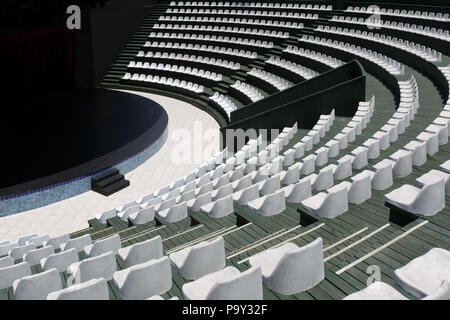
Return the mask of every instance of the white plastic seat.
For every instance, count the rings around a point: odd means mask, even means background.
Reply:
[[[14,259],[13,259],[9,256],[5,256],[7,257],[0,258],[0,268],[10,267],[10,266],[14,265]]]
[[[73,276],[77,283],[80,283],[88,281],[92,279],[103,278],[108,281],[111,280],[113,275],[116,270],[116,261],[115,256],[113,252],[109,252],[101,255],[78,262],[72,264],[68,267],[67,272]]]
[[[122,221],[126,222],[128,219],[129,215],[134,213],[139,212],[140,208],[140,206],[138,205],[134,205],[134,206],[126,208],[126,209],[122,211],[117,213],[117,215]]]
[[[420,166],[426,163],[427,159],[427,153],[426,142],[422,141],[420,141],[412,140],[403,147],[405,149],[411,152],[412,154],[412,165],[415,166]]]
[[[385,201],[410,213],[428,216],[434,215],[440,211],[445,207],[445,182],[443,177],[435,177],[434,179],[430,179],[429,183],[420,189],[407,184],[400,187],[392,191],[384,196]]]
[[[302,165],[300,169],[300,174],[304,175],[308,175],[315,171],[315,162],[316,156],[311,154],[302,159]]]
[[[248,263],[252,267],[260,267],[262,272],[263,281],[266,286],[275,292],[287,295],[291,295],[303,292],[314,287],[324,279],[323,242],[321,238],[317,238],[316,240],[300,248],[291,241],[277,248],[267,250],[250,258]]]
[[[251,174],[247,174],[247,175],[243,177],[237,181],[235,181],[232,183],[233,191],[236,192],[243,189],[248,187],[252,185],[252,179]]]
[[[116,234],[112,236],[101,240],[99,240],[92,244],[88,245],[84,247],[84,253],[85,253],[87,257],[93,257],[112,251],[115,255],[121,247],[121,243],[120,236]]]
[[[31,270],[30,265],[26,262],[22,262],[17,264],[7,267],[0,268],[0,290],[5,289],[6,289],[13,286],[14,281],[23,277],[31,275]]]
[[[439,178],[443,178],[445,182],[445,191],[446,195],[450,195],[450,174],[447,173],[439,170],[435,170],[433,169],[416,179],[416,182],[421,185],[426,185],[433,182],[434,181]]]
[[[110,210],[109,210],[100,214],[96,216],[96,218],[100,223],[105,224],[107,223],[107,219],[109,219],[115,217],[117,214],[117,212],[115,208]]]
[[[301,164],[300,163],[296,163],[290,167],[286,171],[282,171],[280,174],[280,182],[283,184],[292,184],[296,183],[299,179],[300,175],[300,168]]]
[[[394,271],[394,281],[400,285],[404,289],[419,298],[423,298],[432,295],[440,289],[443,281],[450,279],[450,251],[440,248],[433,248],[425,254],[414,259],[404,266]]]
[[[336,161],[339,163],[337,165],[333,164],[330,165],[331,169],[332,167],[333,175],[334,179],[341,180],[345,179],[351,176],[352,174],[352,163],[353,157],[349,155],[346,155]]]
[[[341,150],[345,150],[348,146],[348,134],[345,134],[341,132],[342,133],[338,133],[333,139],[339,142],[339,147]]]
[[[438,145],[444,145],[448,143],[448,137],[449,133],[448,128],[448,124],[443,125],[431,124],[425,128],[426,133],[427,132],[429,132],[436,133],[438,136]]]
[[[218,218],[226,216],[234,212],[233,205],[233,199],[231,193],[230,195],[204,205],[201,207],[201,211],[209,216],[214,218]]]
[[[155,211],[153,206],[151,206],[139,210],[139,211],[129,215],[128,220],[134,225],[142,225],[154,220],[155,215]]]
[[[328,158],[335,158],[339,153],[339,141],[333,140],[329,140],[325,145],[328,149]]]
[[[54,254],[54,248],[51,246],[48,246],[37,249],[31,250],[23,256],[23,261],[27,262],[30,266],[36,265],[40,263],[41,259],[47,258],[49,255]]]
[[[297,142],[293,147],[295,150],[294,158],[297,159],[298,159],[304,156],[305,150],[305,144],[302,142]]]
[[[376,281],[365,288],[359,291],[349,295],[342,299],[345,300],[409,300],[401,294],[391,286],[385,283],[380,281]]]
[[[260,198],[254,200],[247,203],[247,205],[257,213],[266,216],[270,216],[279,214],[285,210],[285,199],[283,190],[279,190],[279,191],[266,195]]]
[[[304,150],[306,151],[310,151],[313,147],[313,137],[307,136],[306,136],[302,138],[301,141],[304,145]]]
[[[352,162],[352,168],[356,170],[358,170],[364,167],[368,164],[368,148],[360,146],[356,148],[350,153],[354,156],[354,158]]]
[[[52,254],[45,258],[41,259],[40,263],[41,265],[42,271],[46,271],[51,269],[56,268],[60,273],[66,271],[70,265],[79,261],[77,249],[73,248],[59,253]]]
[[[311,178],[311,185],[313,189],[318,190],[324,190],[330,188],[333,184],[334,183],[333,178],[333,167],[330,165],[320,170],[318,174],[312,174],[308,176]]]
[[[215,201],[219,199],[223,198],[232,194],[233,192],[233,187],[232,183],[230,183],[228,184],[223,186],[211,192],[212,199]]]
[[[412,154],[410,151],[406,150],[400,149],[390,156],[389,158],[393,160],[394,161],[393,170],[393,176],[396,177],[400,178],[408,176],[412,171]]]
[[[113,280],[117,288],[121,298],[127,300],[142,300],[155,295],[165,294],[172,286],[172,276],[169,258],[165,256],[159,259],[153,259],[147,262],[133,266],[123,270],[115,272],[113,276]]]
[[[372,138],[379,140],[379,142],[380,150],[384,150],[383,151],[389,148],[390,146],[390,140],[389,133],[379,130],[381,131],[377,131],[374,135],[373,133]]]
[[[118,253],[119,257],[123,260],[125,267],[129,267],[146,262],[152,259],[160,259],[163,255],[163,249],[162,240],[160,235],[159,235],[148,240],[131,245],[124,248],[119,249]]]
[[[447,162],[442,163],[439,167],[439,169],[447,173],[450,173],[450,160],[445,161]]]
[[[216,179],[212,181],[213,185],[213,189],[217,189],[229,183],[230,183],[230,179],[228,175],[223,175],[223,176]]]
[[[60,275],[57,269],[54,268],[49,270],[33,275],[26,276],[14,281],[13,285],[14,299],[17,300],[46,300],[48,294],[55,291],[60,290],[62,286]]]
[[[43,235],[43,236],[34,237],[26,242],[26,244],[34,244],[35,247],[37,247],[41,246],[51,238],[47,235]]]
[[[373,166],[373,169],[375,169],[375,172],[370,173],[371,177],[371,185],[372,189],[377,190],[385,190],[393,184],[393,176],[392,172],[394,163],[393,161],[388,159],[384,159]]]
[[[194,199],[188,201],[187,204],[188,208],[193,211],[196,212],[200,211],[201,206],[202,206],[212,201],[212,199],[211,192],[208,192],[199,196]]]
[[[31,240],[32,239],[37,237],[38,235],[34,233],[33,234],[29,234],[18,238],[17,241],[18,245],[21,246],[25,245],[27,241]]]
[[[76,284],[64,289],[52,292],[47,295],[47,300],[109,300],[109,294],[107,282],[102,278],[97,279],[93,279],[84,283]]]
[[[19,246],[17,242],[13,243],[7,243],[3,245],[0,246],[0,256],[3,256],[8,254],[10,250]]]
[[[327,147],[321,147],[315,151],[316,156],[315,163],[316,166],[320,167],[324,165],[328,162],[328,151],[329,151]]]
[[[368,148],[368,152],[367,155],[368,159],[376,159],[380,154],[380,141],[376,139],[372,138],[370,138],[364,142],[363,145],[364,146]]]
[[[86,235],[76,238],[71,239],[67,242],[60,245],[61,250],[63,251],[68,250],[72,248],[76,248],[77,252],[81,252],[83,251],[85,246],[91,244],[92,242],[91,236],[87,233]]]
[[[427,154],[431,156],[437,153],[439,149],[438,144],[438,133],[422,132],[415,138],[419,141],[423,141],[426,143],[427,147]]]
[[[251,201],[255,200],[256,199],[260,197],[258,185],[255,184],[240,190],[234,193],[233,194],[233,200],[237,202],[239,204],[244,205]]]
[[[347,181],[343,183],[347,186],[348,194],[348,202],[354,204],[360,204],[371,198],[371,181],[370,179],[371,175],[371,171],[366,170],[356,175],[351,178],[352,182]]]
[[[182,288],[183,298],[190,300],[262,300],[263,296],[262,285],[262,276],[260,268],[251,268],[241,273],[239,270],[233,267],[227,267],[220,271],[206,275],[203,277],[194,281],[184,284]]]
[[[27,244],[29,245],[24,245],[10,249],[9,256],[11,256],[15,261],[23,258],[24,255],[30,251],[35,249],[35,248],[34,244]]]
[[[270,194],[279,190],[281,186],[280,180],[280,176],[279,174],[257,183],[259,190],[260,195],[265,195]]]
[[[208,274],[222,270],[225,266],[225,247],[223,237],[219,237],[209,242],[203,241],[194,245],[175,252],[169,255],[172,264],[182,277],[189,280],[196,280]]]
[[[327,190],[327,193],[321,192],[301,202],[301,205],[308,210],[322,217],[329,218],[334,218],[343,214],[348,210],[348,193],[346,185],[343,183],[341,183]]]
[[[159,217],[161,217],[164,221],[168,222],[173,223],[180,221],[188,217],[187,210],[187,206],[186,202],[182,202],[184,203],[177,204],[167,209],[161,211],[157,213]]]
[[[294,184],[291,184],[281,189],[284,191],[286,201],[292,203],[300,203],[301,201],[311,197],[311,179],[310,177],[306,177]]]

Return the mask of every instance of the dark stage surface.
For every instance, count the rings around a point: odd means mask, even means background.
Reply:
[[[1,197],[19,194],[57,184],[94,173],[124,161],[151,146],[164,132],[168,123],[167,113],[160,105],[153,101],[136,95],[103,89],[78,89],[50,92],[25,92],[21,95],[15,94],[2,98],[3,111],[8,110],[8,114],[3,114],[2,119],[1,134],[3,142],[0,190]]]

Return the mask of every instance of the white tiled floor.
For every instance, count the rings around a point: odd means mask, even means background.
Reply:
[[[167,111],[169,119],[169,136],[163,147],[152,157],[136,169],[126,174],[126,178],[132,182],[130,186],[108,197],[103,196],[97,193],[90,191],[66,200],[43,207],[0,218],[0,240],[14,241],[20,236],[32,233],[36,233],[40,235],[48,234],[52,236],[73,232],[88,227],[87,221],[99,213],[136,199],[154,191],[180,178],[195,168],[201,163],[202,159],[193,159],[185,158],[181,165],[179,159],[173,156],[183,143],[185,154],[199,154],[199,146],[209,150],[208,154],[204,155],[203,160],[219,150],[219,125],[209,114],[187,103],[167,97],[147,93],[133,92],[142,96],[147,97],[159,103]],[[205,137],[202,144],[202,132]],[[212,138],[210,132],[215,132]]]

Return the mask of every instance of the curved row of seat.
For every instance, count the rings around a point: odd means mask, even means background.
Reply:
[[[420,45],[412,42],[394,37],[387,36],[376,33],[357,30],[319,25],[316,30],[329,33],[342,34],[354,37],[360,38],[393,46],[412,53],[428,61],[433,62],[441,62],[441,53],[424,45]]]
[[[346,23],[363,25],[371,27],[378,27],[382,28],[399,30],[407,32],[421,34],[426,36],[435,38],[447,41],[450,41],[450,31],[437,28],[406,23],[393,21],[385,21],[374,18],[368,19],[352,17],[338,16],[333,16],[332,21],[337,21],[342,23]]]
[[[252,102],[255,102],[264,98],[263,94],[256,88],[246,83],[242,82],[238,79],[231,87],[236,89],[240,91],[250,98]]]
[[[146,53],[141,50],[135,57],[155,58],[168,59],[180,61],[187,61],[205,64],[212,65],[229,69],[236,70],[240,70],[240,63],[231,61],[213,58],[205,56],[201,56],[184,54],[179,53],[177,54],[173,52],[172,53],[164,52],[155,52],[149,51]]]
[[[266,63],[272,64],[288,70],[297,74],[306,79],[310,79],[317,76],[317,72],[293,62],[283,59],[278,57],[270,56],[268,60],[266,60]]]
[[[172,1],[169,6],[199,6],[236,7],[249,7],[272,8],[300,9],[313,10],[333,10],[331,5],[306,4],[290,3],[273,3],[261,2],[263,3],[255,2],[194,2],[178,2]]]
[[[281,38],[289,38],[289,34],[288,32],[264,30],[265,29],[257,29],[232,27],[205,25],[201,25],[169,24],[154,24],[153,29],[160,29],[171,30],[169,29],[178,30],[192,30],[196,31],[219,32],[233,33],[248,34],[258,36]]]
[[[389,8],[390,9],[375,7],[356,7],[350,6],[344,11],[351,12],[360,13],[375,14],[379,14],[393,16],[406,17],[413,18],[434,20],[441,21],[450,21],[450,15],[447,13],[431,12],[423,11],[419,11],[395,9]]]
[[[273,48],[273,42],[264,40],[254,39],[238,38],[234,37],[211,35],[180,33],[181,34],[169,33],[163,33],[159,32],[157,33],[153,32],[149,34],[149,38],[160,38],[183,39],[187,39],[203,41],[211,41],[224,42],[252,46],[267,48]]]
[[[253,67],[250,71],[247,72],[247,73],[263,80],[269,83],[280,91],[284,90],[290,87],[291,85],[288,81],[284,79],[269,72]]]
[[[242,24],[246,24],[262,26],[276,27],[295,28],[300,29],[304,27],[302,23],[293,22],[287,21],[269,20],[265,20],[240,18],[232,18],[208,17],[180,16],[162,16],[158,19],[161,21],[171,21],[194,22],[219,23]],[[311,17],[311,19],[317,19],[317,17],[315,18]]]
[[[208,98],[219,104],[222,109],[227,113],[228,117],[229,119],[230,117],[231,112],[237,109],[236,105],[227,97],[222,94],[221,94],[218,92],[214,92],[214,94]]]
[[[399,62],[382,54],[362,47],[347,43],[341,42],[334,40],[318,37],[304,35],[299,39],[302,41],[311,43],[315,43],[326,46],[349,52],[355,55],[360,56],[379,65],[393,75],[404,75],[404,66]]]
[[[129,61],[128,68],[146,69],[153,70],[161,70],[191,75],[204,78],[209,79],[213,81],[222,81],[222,75],[217,73],[206,70],[182,66],[176,65],[167,64],[159,63],[153,63],[137,61]]]
[[[291,45],[288,45],[284,50],[283,48],[283,52],[287,52],[292,54],[309,58],[313,60],[316,60],[320,62],[333,68],[336,68],[344,64],[342,61],[334,57],[329,56],[325,54],[311,50]]]
[[[228,55],[238,56],[248,58],[250,59],[258,57],[256,52],[247,51],[223,47],[203,45],[196,44],[196,45],[189,43],[185,43],[159,42],[155,41],[151,43],[148,40],[144,45],[144,47],[162,48],[179,49],[214,52],[217,53]]]
[[[169,77],[169,78],[163,77],[165,76],[160,77],[157,75],[140,74],[134,73],[132,76],[130,73],[126,73],[123,77],[124,80],[138,81],[142,82],[157,83],[164,85],[177,87],[191,91],[197,93],[203,93],[204,89],[203,85],[196,84],[189,81],[187,82],[184,80],[174,79]]]

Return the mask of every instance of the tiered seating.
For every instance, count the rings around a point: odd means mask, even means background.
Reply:
[[[277,57],[271,56],[270,57],[266,62],[266,63],[273,64],[280,67],[288,70],[297,74],[306,79],[310,79],[318,75],[317,74],[317,73],[312,70],[300,65],[299,65],[294,62],[284,60],[286,59],[281,59]]]
[[[333,57],[322,54],[319,52],[311,51],[307,49],[301,48],[296,47],[296,46],[289,45],[282,51],[286,52],[301,56],[307,57],[311,59],[316,60],[333,68],[339,67],[339,66],[343,65],[343,62]]]
[[[243,93],[250,98],[252,102],[255,102],[264,98],[263,94],[254,87],[246,83],[244,83],[238,80],[230,87],[234,88]]]
[[[260,69],[256,68],[252,68],[247,74],[252,75],[261,79],[269,83],[275,87],[280,91],[284,90],[290,87],[291,86],[288,81],[285,80],[280,77]]]
[[[376,33],[370,32],[344,28],[319,25],[317,28],[318,31],[329,33],[343,34],[354,37],[371,40],[371,41],[378,42],[399,48],[417,55],[428,61],[437,61],[437,62],[441,61],[441,53],[435,50],[422,45],[411,42],[393,37],[382,35]]]
[[[388,8],[390,9],[382,8],[377,9],[370,7],[357,7],[349,6],[345,11],[349,12],[364,13],[371,14],[378,13],[383,15],[403,17],[408,17],[412,18],[432,20],[443,21],[450,21],[450,17],[448,13],[445,14],[432,12],[422,11],[406,10],[396,9]]]

